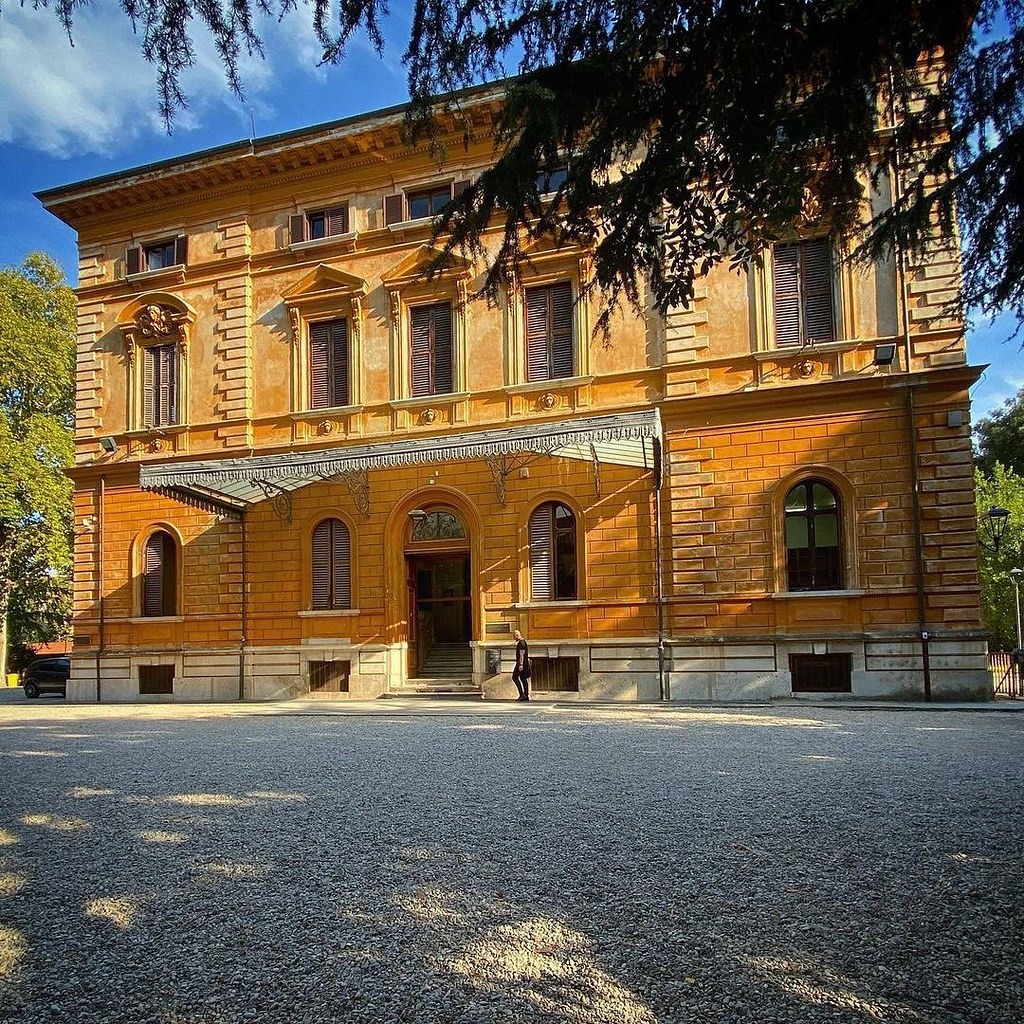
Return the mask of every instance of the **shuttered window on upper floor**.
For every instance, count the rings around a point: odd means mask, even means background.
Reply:
[[[447,394],[453,392],[453,355],[452,307],[449,302],[414,307],[410,310],[411,380],[411,392],[413,396]]]
[[[148,428],[172,425],[179,423],[178,406],[178,357],[176,344],[146,347],[143,351],[143,425]]]
[[[350,533],[346,524],[337,518],[328,518],[318,524],[313,533],[312,552],[312,606],[314,610],[339,610],[351,608],[351,550]]]
[[[294,243],[322,239],[345,234],[350,230],[349,221],[349,205],[345,203],[330,208],[308,211],[292,216],[289,221],[290,241]]]
[[[772,283],[775,341],[776,347],[790,347],[816,342],[827,342],[835,339],[835,315],[833,298],[831,245],[827,236],[793,243],[779,244],[774,247],[772,262]]]
[[[348,405],[350,400],[350,372],[348,322],[344,318],[310,324],[309,329],[310,407],[314,409],[335,407]]]
[[[188,239],[185,234],[175,237],[141,245],[130,246],[126,251],[126,273],[130,275],[169,268],[175,266],[183,266],[187,263]]]
[[[574,373],[573,293],[571,283],[561,282],[552,285],[527,289],[525,295],[526,321],[527,381],[572,377]]]
[[[436,216],[454,198],[458,198],[472,183],[469,179],[452,181],[385,196],[383,200],[383,213],[385,226]]]

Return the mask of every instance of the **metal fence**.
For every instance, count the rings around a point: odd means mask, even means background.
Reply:
[[[1024,687],[1022,683],[1021,665],[1012,652],[989,652],[989,666],[993,681],[995,696],[999,698],[1012,699],[1024,699]]]

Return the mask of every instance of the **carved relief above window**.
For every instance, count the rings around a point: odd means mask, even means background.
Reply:
[[[151,295],[128,311],[128,318],[119,325],[124,341],[128,377],[126,423],[128,431],[141,431],[185,425],[188,421],[189,397],[188,349],[194,314],[176,296]]]

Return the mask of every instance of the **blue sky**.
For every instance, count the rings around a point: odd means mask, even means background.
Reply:
[[[383,27],[389,45],[382,61],[363,38],[355,39],[339,67],[317,68],[319,52],[310,27],[310,10],[302,5],[281,23],[268,19],[258,21],[268,59],[244,58],[241,65],[246,98],[240,102],[228,89],[212,44],[204,37],[198,38],[195,65],[182,77],[190,108],[179,114],[170,137],[158,118],[155,73],[143,59],[129,21],[111,4],[80,7],[76,16],[75,44],[72,48],[52,12],[7,3],[0,14],[0,265],[20,264],[28,252],[39,248],[56,257],[73,283],[77,265],[75,233],[44,211],[32,195],[36,191],[247,138],[252,118],[259,137],[403,102],[408,97],[401,57],[408,38],[409,10],[404,0],[396,0]],[[1007,342],[1016,322],[1008,314],[991,323],[979,319],[969,333],[969,361],[991,365],[973,389],[974,417],[978,418],[1024,387],[1024,360],[1018,342]]]

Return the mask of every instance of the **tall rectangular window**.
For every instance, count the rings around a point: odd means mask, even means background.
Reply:
[[[773,248],[772,272],[775,342],[777,347],[791,347],[813,342],[827,342],[835,339],[834,309],[832,283],[831,248],[829,238],[819,238],[777,245]]]
[[[144,368],[144,389],[143,400],[144,426],[149,427],[158,427],[176,424],[178,420],[177,369],[177,357],[176,344],[146,347],[143,354]]]
[[[452,308],[450,303],[444,302],[423,306],[417,306],[410,309],[411,379],[411,392],[413,396],[447,394],[453,392],[453,349]]]
[[[313,409],[338,407],[348,405],[350,400],[348,326],[347,319],[339,319],[311,324],[309,328],[310,360],[310,404]]]
[[[573,331],[573,296],[571,283],[562,282],[552,285],[527,289],[525,294],[526,320],[527,380],[531,381],[570,377],[574,376]]]

